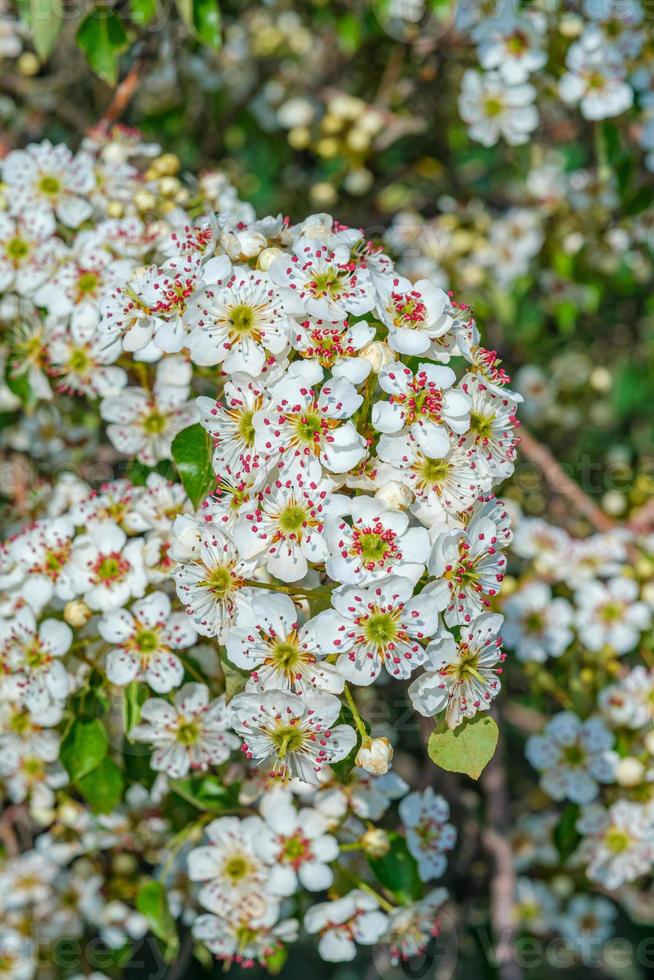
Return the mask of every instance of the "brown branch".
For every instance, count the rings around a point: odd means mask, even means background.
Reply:
[[[482,833],[483,843],[493,859],[495,867],[490,886],[490,912],[495,944],[498,976],[503,980],[522,980],[522,972],[514,954],[517,926],[515,914],[516,880],[511,847],[505,835],[506,829],[510,824],[506,779],[501,741],[494,756],[481,777],[481,785],[485,799],[486,827]]]
[[[635,510],[626,523],[627,529],[637,532],[644,532],[652,530],[654,523],[654,496],[648,500],[640,507]]]
[[[546,484],[551,491],[565,497],[579,513],[587,519],[595,529],[601,532],[609,531],[615,527],[615,523],[564,471],[549,449],[523,428],[520,431],[520,449],[524,456],[539,467],[545,479]]]
[[[122,117],[135,93],[140,81],[144,63],[142,59],[136,59],[126,75],[116,88],[108,105],[99,121],[94,128],[99,129],[106,133],[114,123]]]

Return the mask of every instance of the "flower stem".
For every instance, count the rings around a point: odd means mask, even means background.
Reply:
[[[285,585],[262,582],[255,580],[245,580],[244,585],[250,587],[263,589],[282,593],[299,598],[316,598],[331,594],[332,588],[328,586],[319,587],[315,589],[300,589]]]
[[[371,886],[339,862],[336,862],[336,866],[343,875],[358,888],[373,897],[384,911],[389,912],[394,911],[395,906]]]
[[[367,739],[369,736],[363,721],[358,710],[356,703],[348,685],[344,684],[344,691],[347,703],[352,713],[356,727],[363,740]]]

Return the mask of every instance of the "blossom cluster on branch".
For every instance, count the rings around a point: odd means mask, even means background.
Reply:
[[[654,864],[654,812],[651,789],[654,773],[652,628],[654,599],[651,535],[637,535],[626,527],[578,540],[541,519],[518,519],[513,547],[515,570],[501,604],[506,618],[503,633],[507,645],[519,660],[532,699],[539,707],[529,724],[524,754],[538,776],[539,792],[532,805],[538,810],[523,813],[513,834],[514,857],[519,874],[517,907],[525,928],[535,936],[558,935],[588,956],[592,950],[596,966],[598,950],[616,931],[617,905],[637,921],[649,921],[651,893],[648,883]]]
[[[358,944],[385,943],[394,959],[414,954],[435,934],[445,889],[427,890],[442,875],[456,836],[446,800],[430,788],[415,792],[390,768],[394,748],[387,737],[373,737],[359,701],[372,684],[393,685],[436,725],[429,753],[440,766],[477,775],[493,752],[498,730],[487,712],[500,687],[502,615],[489,610],[503,579],[511,530],[507,512],[492,490],[514,469],[517,400],[495,353],[484,348],[471,312],[428,280],[408,281],[365,234],[318,213],[295,225],[280,216],[257,220],[218,174],[204,175],[194,187],[178,179],[176,160],[124,130],[90,136],[78,153],[45,142],[14,151],[2,162],[1,314],[7,328],[5,408],[30,413],[51,402],[61,421],[93,417],[97,449],[111,453],[124,475],[93,489],[71,473],[58,479],[3,546],[0,571],[2,589],[0,775],[12,805],[29,814],[37,829],[33,846],[9,863],[7,874],[19,882],[32,864],[42,888],[12,889],[2,955],[27,977],[37,950],[23,939],[25,917],[38,923],[66,880],[87,896],[80,908],[114,949],[151,928],[173,955],[178,941],[173,914],[219,959],[277,967],[302,925],[326,960],[351,960]],[[98,864],[135,813],[142,814],[127,847],[152,864],[153,873],[126,890],[132,900],[101,905]],[[396,799],[399,821],[377,823]],[[465,760],[456,759],[457,736],[466,729]],[[307,906],[300,891],[322,899]]]

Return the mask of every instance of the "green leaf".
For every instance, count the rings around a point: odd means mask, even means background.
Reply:
[[[124,782],[122,771],[110,758],[106,757],[95,769],[77,781],[77,786],[93,811],[99,813],[110,813],[120,802],[122,797]]]
[[[376,858],[368,855],[368,863],[374,873],[381,884],[395,895],[400,902],[408,904],[422,896],[423,886],[418,871],[417,863],[408,850],[405,838],[398,834],[390,833],[391,847],[387,854],[382,857]]]
[[[494,754],[498,739],[498,728],[493,718],[487,715],[478,714],[454,730],[436,731],[431,734],[428,745],[428,752],[431,759],[435,764],[448,771],[464,773],[477,780]]]
[[[29,7],[29,22],[31,30],[31,38],[35,49],[41,61],[46,61],[52,50],[61,30],[63,19],[63,8],[61,0],[30,0]]]
[[[101,721],[96,719],[88,721],[75,720],[61,746],[61,760],[68,772],[72,781],[78,781],[98,767],[106,756],[108,748],[108,739],[106,731]]]
[[[168,956],[172,958],[177,951],[179,944],[175,923],[169,908],[165,889],[161,883],[154,879],[147,879],[140,884],[136,898],[136,908],[146,919],[153,934],[166,945]]]
[[[288,948],[283,945],[279,945],[273,952],[268,954],[265,958],[265,964],[266,972],[271,975],[278,975],[284,967],[288,958]]]
[[[128,36],[120,19],[114,11],[96,9],[83,20],[76,34],[76,42],[86,56],[88,62],[93,71],[109,85],[115,85],[118,77],[118,61],[120,54],[126,50],[129,44]]]
[[[229,702],[234,696],[242,691],[250,676],[249,672],[244,671],[232,665],[225,655],[221,659],[221,665],[225,682],[225,691],[226,701]]]
[[[193,505],[197,507],[215,485],[215,477],[212,466],[212,445],[208,434],[200,424],[194,424],[178,433],[172,444],[172,455],[184,487]]]
[[[581,835],[576,828],[576,824],[579,817],[580,809],[578,805],[572,803],[566,807],[559,822],[554,829],[553,834],[554,842],[563,862],[576,850],[578,844],[581,839]]]
[[[144,27],[151,23],[156,17],[158,10],[158,4],[157,0],[130,0],[130,17],[133,22],[140,27]]]
[[[214,48],[220,48],[222,39],[221,30],[221,17],[220,10],[217,0],[193,0],[193,25],[195,33],[201,41]]]
[[[123,694],[123,726],[129,741],[129,734],[134,727],[140,723],[141,708],[148,696],[148,688],[144,685],[135,680],[125,687]]]
[[[181,19],[187,27],[192,31],[194,27],[193,16],[193,0],[175,0],[175,4]]]
[[[221,810],[238,806],[238,799],[239,785],[235,783],[227,786],[222,783],[220,777],[215,775],[195,776],[171,782],[171,789],[185,800],[197,808],[204,811]]]

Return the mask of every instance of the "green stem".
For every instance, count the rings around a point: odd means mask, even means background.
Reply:
[[[395,910],[395,906],[371,886],[339,862],[336,862],[335,865],[342,874],[359,889],[372,896],[383,910],[387,912],[391,912]]]
[[[268,590],[286,594],[300,598],[319,598],[331,593],[333,589],[329,586],[319,587],[315,589],[300,589],[290,586],[285,585],[261,582],[256,580],[245,580],[244,585],[250,587]]]
[[[348,685],[345,683],[344,688],[345,697],[354,719],[357,730],[361,736],[362,740],[366,740],[369,736],[364,723],[360,715],[355,701]]]

